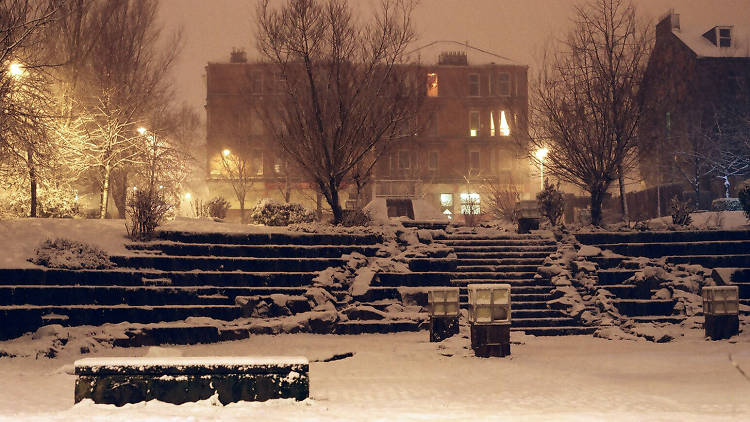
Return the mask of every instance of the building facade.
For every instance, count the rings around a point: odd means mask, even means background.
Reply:
[[[475,214],[483,211],[482,200],[487,201],[487,186],[518,191],[521,199],[530,199],[539,187],[522,146],[528,136],[528,102],[527,67],[493,53],[455,42],[435,42],[410,53],[410,66],[417,66],[424,75],[424,104],[415,124],[415,135],[400,143],[385,154],[376,165],[371,182],[364,191],[350,184],[345,190],[341,204],[349,208],[364,204],[375,198],[404,199],[422,198],[452,219],[463,214]],[[300,174],[287,166],[280,151],[275,150],[272,140],[265,131],[253,97],[275,92],[279,82],[268,64],[247,63],[242,52],[233,52],[230,63],[209,63],[206,68],[207,96],[206,102],[207,126],[208,183],[211,194],[236,199],[227,175],[228,158],[243,154],[252,168],[253,178],[247,199],[249,205],[262,198],[289,199],[312,208],[320,205],[320,198]]]
[[[639,133],[641,152],[641,172],[648,186],[683,183],[686,191],[699,196],[702,208],[710,204],[710,199],[723,193],[724,181],[721,172],[716,170],[716,161],[722,153],[742,153],[742,132],[747,133],[747,124],[742,130],[742,122],[750,116],[750,24],[734,25],[730,16],[726,22],[706,22],[699,16],[691,16],[681,22],[680,15],[671,10],[661,18],[656,27],[654,48],[649,60],[645,78],[644,91],[646,110],[641,122]],[[744,177],[741,172],[732,176],[732,182]]]

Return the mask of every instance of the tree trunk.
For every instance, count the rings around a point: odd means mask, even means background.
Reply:
[[[30,217],[34,218],[37,217],[37,179],[35,166],[34,161],[33,152],[30,148],[27,151],[28,164],[30,181]]]
[[[330,206],[333,214],[333,224],[337,225],[341,223],[343,219],[343,211],[340,205],[339,198],[338,186],[335,180],[332,178],[328,180],[328,184],[326,187],[326,191],[324,192],[326,199]]]
[[[105,219],[107,214],[107,205],[109,198],[108,198],[110,178],[110,169],[105,167],[103,178],[102,190],[101,194],[100,215],[100,219]]]
[[[604,192],[600,189],[595,189],[590,192],[591,198],[590,207],[591,205],[591,224],[597,226],[601,226],[602,214],[602,204],[604,196]]]
[[[322,219],[322,196],[320,192],[316,192],[316,220],[319,221]]]
[[[625,191],[623,169],[621,164],[618,168],[618,175],[619,189],[620,195],[621,209],[623,216],[623,221],[629,222],[629,213],[626,194]]]
[[[243,225],[246,221],[245,210],[245,201],[244,196],[240,201],[239,199],[240,207],[240,216],[241,222]]]
[[[111,196],[121,218],[124,218],[126,209],[128,185],[128,174],[125,169],[121,169],[118,171],[113,171],[110,178],[111,182],[110,184]]]

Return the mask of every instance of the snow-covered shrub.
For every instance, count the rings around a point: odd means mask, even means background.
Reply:
[[[344,210],[341,225],[347,227],[363,226],[367,226],[371,224],[372,220],[370,214],[366,211],[361,210]]]
[[[736,211],[743,210],[743,206],[738,198],[719,198],[712,201],[711,208],[712,211]]]
[[[290,224],[294,224],[312,222],[314,218],[314,214],[312,211],[305,209],[302,205],[293,203],[282,203],[268,199],[264,199],[258,201],[251,211],[250,215],[251,221],[257,224],[262,224],[270,226],[285,226]]]
[[[144,190],[137,190],[130,194],[127,201],[126,216],[125,220],[126,228],[129,237],[134,240],[147,240],[151,238],[156,229],[164,220],[172,208],[161,193],[159,191],[151,192]]]
[[[538,209],[540,214],[546,217],[553,226],[557,225],[558,222],[564,211],[564,199],[562,194],[559,189],[559,185],[557,186],[551,184],[545,179],[544,185],[544,189],[536,195]]]
[[[37,193],[37,216],[49,218],[66,218],[80,215],[79,205],[76,199],[77,197],[75,190],[67,184],[62,183],[58,185],[43,183],[38,186]],[[10,218],[25,217],[29,215],[31,198],[28,186],[2,184],[0,188],[3,192],[0,196],[0,217]]]
[[[107,253],[100,249],[82,242],[72,240],[63,238],[58,238],[53,241],[49,239],[42,243],[40,247],[35,250],[35,256],[28,260],[32,263],[52,268],[77,269],[99,269],[110,268],[114,266],[110,260]]]
[[[746,218],[750,219],[750,184],[746,184],[738,193],[738,198],[742,208],[745,214]]]
[[[692,224],[692,217],[689,215],[692,211],[692,204],[688,201],[682,201],[675,195],[670,201],[670,211],[672,218],[673,224],[686,226]]]
[[[227,212],[231,205],[224,197],[218,196],[220,197],[215,197],[210,200],[207,205],[208,207],[208,215],[212,217],[222,219],[226,218]]]
[[[196,199],[195,201],[191,202],[191,207],[194,213],[196,218],[209,217],[209,207],[207,203],[200,199]]]

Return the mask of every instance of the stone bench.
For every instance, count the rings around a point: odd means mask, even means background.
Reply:
[[[156,358],[86,358],[75,362],[76,383],[75,388],[75,403],[88,398],[96,403],[120,405],[155,400],[176,404],[204,400],[216,395],[222,404],[240,401],[262,401],[279,398],[293,398],[301,401],[309,396],[309,361],[303,357],[160,357]]]

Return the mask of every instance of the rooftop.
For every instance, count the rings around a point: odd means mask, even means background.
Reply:
[[[446,40],[432,42],[407,53],[409,61],[414,61],[422,64],[433,65],[437,64],[474,65],[485,65],[489,64],[522,66],[522,64],[509,58],[487,50],[472,46],[467,42],[462,42]],[[454,60],[463,55],[466,57],[466,63],[458,63]]]
[[[699,57],[712,57],[745,58],[750,57],[750,22],[745,20],[744,16],[730,15],[725,16],[703,15],[690,15],[682,16],[670,10],[661,20],[672,18],[672,33],[679,39]]]

